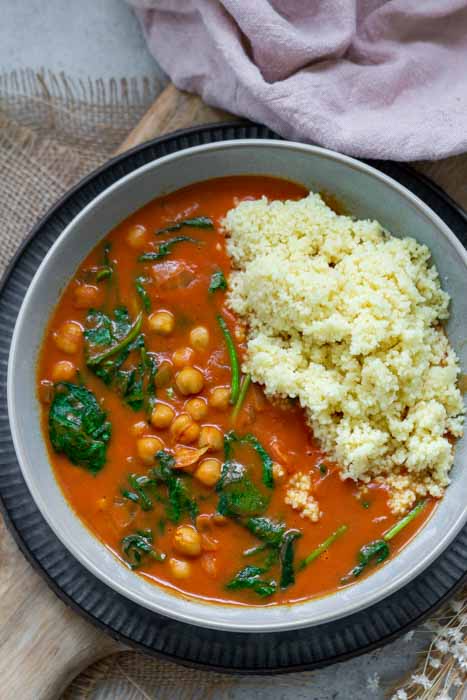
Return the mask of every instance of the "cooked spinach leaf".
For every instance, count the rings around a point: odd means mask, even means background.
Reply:
[[[188,515],[193,519],[198,515],[198,506],[194,497],[191,496],[188,484],[189,475],[183,475],[178,473],[174,470],[175,462],[173,456],[162,450],[157,453],[156,458],[158,462],[157,466],[151,470],[151,475],[158,481],[162,482],[167,487],[167,497],[165,501],[166,509],[166,517],[173,522],[178,522],[183,515]]]
[[[131,321],[127,309],[121,306],[114,309],[113,318],[101,311],[92,309],[87,313],[86,322],[85,337],[87,362],[100,355],[111,347],[115,346],[127,336],[131,327]]]
[[[261,515],[269,505],[269,496],[263,494],[255,484],[250,476],[246,467],[233,459],[233,449],[235,444],[249,444],[257,451],[260,456],[263,466],[263,483],[269,486],[269,478],[265,478],[265,470],[271,469],[272,475],[272,460],[269,466],[270,458],[255,437],[249,434],[241,438],[232,431],[224,435],[224,452],[225,458],[220,479],[216,487],[217,491],[220,495],[218,506],[218,511],[222,514],[232,517],[238,517],[245,518],[249,516]]]
[[[225,456],[227,460],[231,458],[233,451],[233,447],[235,443],[240,444],[248,444],[255,450],[260,458],[262,465],[262,482],[269,488],[273,488],[274,484],[273,479],[273,461],[267,452],[256,437],[249,433],[240,438],[234,431],[231,431],[225,435],[224,442],[224,446]]]
[[[136,290],[141,300],[144,310],[149,314],[151,310],[151,300],[148,293],[144,286],[145,281],[146,283],[146,278],[142,276],[136,277],[135,284]]]
[[[222,270],[218,270],[212,274],[208,291],[211,294],[219,290],[227,290],[227,281]]]
[[[157,485],[157,481],[145,475],[131,474],[128,477],[128,481],[129,487],[133,490],[122,489],[122,496],[138,504],[143,511],[149,511],[153,509],[153,501],[151,497],[148,493],[148,489],[153,491]]]
[[[146,412],[150,417],[156,401],[156,386],[155,379],[157,374],[158,368],[156,356],[154,354],[147,351],[144,344],[141,349],[141,357],[145,375],[143,385],[144,400]]]
[[[389,546],[382,538],[369,543],[360,548],[358,555],[358,564],[343,579],[344,582],[351,577],[357,577],[372,563],[377,564],[382,562],[388,558],[390,554]]]
[[[285,524],[273,520],[264,516],[262,517],[249,518],[245,523],[248,530],[254,535],[263,541],[264,544],[251,550],[246,552],[244,556],[254,556],[266,550],[267,554],[262,567],[265,572],[275,563],[279,560],[281,566],[280,587],[285,588],[295,582],[294,559],[294,543],[302,534],[299,530],[293,529],[287,530]]]
[[[237,400],[234,407],[232,411],[231,418],[232,424],[235,425],[239,413],[246,398],[247,393],[251,382],[251,378],[250,374],[245,374],[241,382]]]
[[[231,368],[231,388],[230,403],[235,405],[238,399],[240,388],[240,365],[234,341],[224,318],[219,313],[217,320],[224,337],[229,357]]]
[[[267,550],[268,546],[265,542],[263,544],[251,547],[243,551],[243,556],[248,557],[256,556],[256,555],[261,553]]]
[[[222,470],[221,477],[216,487],[216,489],[220,495],[218,505],[218,512],[224,515],[234,517],[245,517],[258,515],[264,512],[268,506],[269,502],[269,498],[261,493],[248,476],[246,468],[242,464],[229,460],[224,463]]]
[[[268,488],[273,488],[274,484],[273,475],[273,461],[267,452],[255,436],[248,434],[242,438],[242,442],[250,444],[259,456],[262,464],[263,482]]]
[[[102,262],[100,265],[89,268],[83,270],[83,277],[85,282],[96,284],[112,277],[114,273],[114,265],[110,259],[109,254],[111,249],[111,245],[107,240],[103,246],[103,251]]]
[[[231,590],[237,590],[250,589],[261,597],[265,597],[273,595],[277,589],[277,583],[273,579],[267,580],[261,578],[261,574],[265,573],[262,568],[253,566],[247,566],[240,570],[230,582],[225,586]]]
[[[90,345],[105,345],[102,342],[96,343],[94,334],[89,335],[87,330],[85,336],[88,346],[87,366],[93,367],[100,364],[112,356],[119,355],[125,350],[130,347],[140,334],[143,318],[141,312],[137,317],[131,326],[128,328],[128,311],[123,307],[119,307],[114,311],[115,320],[113,321],[107,317],[102,326],[110,336],[110,343],[104,343],[110,346],[97,353],[90,351]],[[119,331],[123,325],[126,329],[126,334],[122,337],[118,337]],[[95,311],[89,313],[100,314],[101,322],[106,315],[101,312]]]
[[[277,563],[279,560],[279,548],[275,546],[269,545],[265,543],[247,549],[243,551],[243,556],[248,557],[256,557],[261,554],[265,554],[263,561],[261,565],[264,571],[268,571],[272,565]]]
[[[284,534],[282,540],[280,553],[281,567],[280,587],[284,589],[295,582],[294,557],[294,542],[303,535],[299,530],[291,529]]]
[[[195,499],[190,494],[186,480],[181,476],[171,478],[167,483],[169,503],[166,508],[166,512],[167,518],[173,522],[177,522],[181,519],[182,515],[188,515],[194,520],[198,513],[198,506]]]
[[[127,370],[123,369],[118,369],[114,376],[113,388],[125,401],[134,410],[141,410],[144,401],[143,384],[143,378],[140,365]]]
[[[186,474],[181,474],[175,467],[175,461],[172,455],[164,451],[159,451],[155,456],[157,463],[146,475],[130,474],[128,478],[129,488],[122,489],[121,495],[139,506],[144,511],[154,510],[155,502],[162,504],[165,509],[165,519],[178,523],[183,516],[189,516],[194,520],[198,513],[198,507],[195,498],[191,495],[189,486],[190,476]]]
[[[175,475],[174,474],[173,470],[175,466],[175,460],[173,456],[169,453],[161,449],[156,455],[157,462],[157,466],[152,469],[152,473],[154,474],[155,478],[161,481],[165,482]]]
[[[267,570],[272,566],[278,563],[280,558],[280,549],[276,546],[269,545],[267,550],[267,554],[264,560],[263,565],[264,569]]]
[[[387,559],[390,555],[390,546],[388,543],[415,518],[417,517],[427,504],[427,500],[423,500],[416,504],[412,510],[394,525],[384,534],[382,539],[376,540],[365,545],[359,550],[357,557],[358,564],[341,580],[346,583],[352,577],[358,577],[372,563],[376,564],[381,563]]]
[[[254,557],[265,555],[260,567],[247,567],[241,570],[227,586],[232,589],[250,588],[260,595],[272,595],[277,587],[277,582],[260,580],[260,574],[268,572],[273,565],[280,563],[280,586],[285,589],[295,581],[294,555],[294,543],[301,535],[300,530],[287,530],[285,524],[262,515],[269,504],[269,497],[261,492],[249,477],[247,468],[233,459],[233,448],[236,443],[251,445],[259,455],[263,464],[263,482],[270,488],[269,466],[272,474],[272,461],[256,438],[250,434],[240,438],[233,431],[225,436],[224,443],[225,460],[222,470],[221,476],[216,488],[219,494],[218,512],[234,518],[263,543],[245,551],[243,556]],[[259,592],[268,589],[267,593]]]
[[[222,468],[221,476],[217,484],[216,489],[219,492],[231,485],[244,479],[246,475],[246,468],[241,464],[232,460],[226,448],[225,452],[226,460]],[[224,439],[224,445],[226,445],[225,438]]]
[[[281,545],[286,528],[285,524],[263,516],[264,517],[253,517],[248,519],[246,523],[247,529],[255,536],[259,539],[268,544],[275,545]]]
[[[87,468],[91,473],[95,474],[103,468],[106,460],[107,445],[111,435],[111,425],[107,418],[106,414],[99,405],[93,393],[84,386],[66,382],[62,382],[56,385],[53,400],[50,407],[48,424],[51,443],[56,452],[65,454],[72,463]]]
[[[156,397],[155,376],[157,372],[157,364],[155,356],[145,350],[142,338],[140,348],[141,358],[139,362],[133,367],[129,369],[118,369],[115,375],[113,386],[117,392],[130,407],[136,411],[144,407],[148,416],[150,416],[155,402]]]
[[[183,242],[191,242],[200,245],[202,242],[197,239],[185,236],[178,236],[164,242],[159,245],[157,252],[151,252],[145,253],[139,256],[138,261],[143,262],[157,261],[166,257],[172,252],[172,248],[177,244]]]
[[[157,372],[157,363],[154,355],[146,351],[143,335],[141,333],[142,313],[132,324],[126,307],[118,307],[114,310],[113,318],[101,311],[91,310],[86,317],[85,344],[87,365],[105,384],[115,390],[133,410],[139,410],[144,407],[149,415],[153,407],[156,392],[155,383],[155,376]],[[127,361],[134,350],[140,356],[129,367]]]
[[[164,553],[156,551],[153,547],[153,535],[150,529],[135,531],[137,532],[133,534],[128,535],[122,539],[121,544],[122,550],[126,560],[131,569],[138,569],[148,557],[160,562],[164,561],[166,557]]]
[[[161,235],[166,233],[171,232],[177,231],[184,227],[190,227],[206,229],[210,229],[214,228],[213,221],[208,217],[202,216],[182,220],[169,225],[156,231],[156,235]]]
[[[112,277],[113,273],[113,266],[110,260],[109,255],[111,249],[111,245],[108,241],[104,244],[103,257],[103,264],[96,272],[96,282],[99,282],[105,279]]]

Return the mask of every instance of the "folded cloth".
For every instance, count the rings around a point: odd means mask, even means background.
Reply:
[[[129,0],[135,7],[150,50],[178,88],[200,94],[207,103],[265,124],[289,139],[313,142],[354,156],[401,160],[434,159],[467,151],[467,0]]]

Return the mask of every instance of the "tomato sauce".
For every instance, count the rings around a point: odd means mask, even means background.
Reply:
[[[154,548],[167,555],[164,562],[145,557],[136,572],[152,582],[201,599],[241,605],[271,605],[296,602],[329,593],[356,580],[341,581],[356,564],[360,547],[381,537],[397,520],[387,506],[387,493],[383,486],[373,483],[364,488],[350,480],[340,480],[338,467],[320,449],[306,424],[302,410],[292,402],[270,402],[259,386],[251,384],[234,426],[230,407],[212,407],[208,398],[215,387],[230,387],[231,369],[226,344],[216,316],[223,315],[241,357],[245,350],[243,329],[226,305],[227,291],[207,292],[213,274],[221,270],[227,279],[231,267],[220,223],[227,211],[241,201],[265,196],[271,199],[300,199],[308,193],[297,184],[273,178],[240,176],[202,182],[153,201],[117,226],[105,239],[110,245],[109,259],[115,271],[111,280],[105,278],[91,286],[88,308],[83,290],[89,270],[102,265],[102,242],[86,258],[64,292],[54,312],[45,335],[38,368],[39,392],[43,399],[43,430],[56,478],[72,508],[89,529],[125,564],[121,541],[131,533],[151,528]],[[229,517],[205,519],[201,554],[188,557],[174,550],[174,534],[179,524],[167,519],[161,502],[146,511],[123,495],[130,473],[145,474],[151,468],[138,457],[137,436],[158,436],[170,454],[181,441],[174,438],[169,427],[157,430],[149,421],[144,410],[135,411],[87,367],[82,338],[75,352],[65,352],[55,341],[64,323],[74,321],[84,328],[90,305],[109,310],[118,303],[126,306],[132,320],[141,312],[142,302],[135,290],[135,277],[144,276],[152,312],[169,311],[174,317],[174,329],[166,336],[151,331],[148,312],[143,312],[142,331],[148,352],[154,353],[159,367],[157,400],[172,408],[175,415],[186,412],[185,404],[192,396],[181,395],[174,380],[180,368],[173,365],[173,352],[190,347],[190,330],[200,326],[208,330],[209,340],[206,349],[194,349],[188,363],[202,372],[205,386],[196,395],[206,400],[207,414],[198,424],[218,427],[223,435],[234,428],[237,434],[252,433],[285,472],[270,491],[270,504],[263,515],[285,523],[287,527],[302,532],[294,547],[294,562],[300,562],[342,524],[348,527],[346,532],[304,570],[295,572],[295,583],[261,598],[251,588],[231,590],[225,587],[245,565],[257,565],[261,555],[247,557],[243,552],[262,543],[237,519]],[[52,449],[48,435],[49,403],[55,369],[59,361],[69,361],[79,370],[79,378],[94,394],[113,426],[104,467],[95,475]],[[295,472],[311,474],[312,492],[322,512],[319,522],[311,522],[284,502],[288,481]],[[190,487],[201,514],[215,514],[219,497],[216,489],[191,477]],[[413,537],[434,508],[431,500],[423,512],[391,541],[391,557]],[[179,241],[166,256],[157,261],[137,262],[138,254],[157,251],[160,243],[182,234],[199,242]],[[154,232],[177,221],[201,216],[211,218],[215,228],[184,228],[158,236]],[[248,463],[257,476],[262,468],[258,456],[246,448],[237,449],[234,458]],[[188,562],[189,575],[184,579],[175,575],[169,562],[172,557]],[[223,461],[222,452],[204,455]],[[191,517],[184,515],[180,523],[189,523]],[[139,231],[130,245],[130,233]]]

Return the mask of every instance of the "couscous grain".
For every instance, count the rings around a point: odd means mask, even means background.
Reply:
[[[436,266],[430,264],[430,250],[412,238],[396,238],[387,233],[377,221],[362,221],[334,213],[316,193],[298,201],[244,201],[228,212],[223,224],[228,236],[227,248],[237,270],[230,277],[229,306],[248,323],[247,354],[242,369],[263,385],[269,395],[297,397],[308,414],[311,427],[324,448],[342,466],[342,476],[366,482],[378,475],[392,477],[388,484],[393,489],[392,508],[399,513],[413,502],[395,482],[405,471],[418,489],[437,497],[441,494],[454,459],[451,438],[462,434],[464,408],[457,382],[459,370],[457,358],[440,324],[448,317],[449,296],[442,290]]]

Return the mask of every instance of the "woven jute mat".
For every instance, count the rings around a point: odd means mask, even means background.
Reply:
[[[64,192],[85,175],[106,161],[123,141],[128,133],[140,119],[162,88],[160,82],[148,80],[74,81],[62,74],[36,73],[30,69],[0,76],[0,212],[1,216],[0,269],[1,274],[21,241],[37,221]]]
[[[74,81],[64,76],[27,70],[0,76],[0,275],[21,242],[38,220],[61,195],[81,178],[103,163],[113,154],[159,93],[163,86],[158,80]],[[388,697],[413,698],[463,697],[467,656],[463,666],[462,655],[466,650],[467,612],[465,590],[454,605],[438,613],[429,633],[418,630],[399,645],[321,673],[319,682],[316,674],[306,673],[279,678],[241,678],[185,669],[167,662],[155,660],[134,652],[121,652],[96,663],[77,678],[63,696],[63,700],[166,700],[230,698],[292,698],[357,697],[336,693],[337,681],[345,689],[346,674],[368,673],[368,697],[382,696],[375,668],[396,667],[400,657],[411,657],[416,673],[408,676],[396,697],[393,683],[383,677],[382,684]],[[467,209],[467,155],[437,163],[417,163],[417,168],[434,179]],[[447,687],[449,694],[441,695]]]

